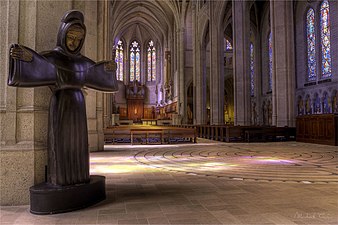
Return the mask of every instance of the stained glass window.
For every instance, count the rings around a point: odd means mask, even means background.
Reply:
[[[232,45],[230,41],[226,39],[226,50],[233,50],[233,49]]]
[[[308,70],[308,81],[315,81],[316,79],[316,66],[317,68],[316,60],[315,41],[315,14],[313,9],[311,8],[310,8],[307,13],[307,52],[308,60],[307,58]]]
[[[151,77],[152,67],[151,65],[152,59],[151,49],[148,47],[147,54],[147,80],[150,81],[151,81]]]
[[[147,81],[155,81],[156,79],[156,50],[154,46],[154,42],[152,41],[150,41],[148,45],[147,56],[147,66],[148,64],[147,73]]]
[[[156,53],[155,48],[153,48],[152,55],[152,81],[155,81],[156,79]]]
[[[130,81],[134,81],[135,73],[134,74],[135,68],[135,54],[136,53],[132,52],[130,54]]]
[[[329,8],[329,4],[327,0],[324,0],[321,5],[320,16],[320,22],[321,36],[321,40],[322,66],[322,78],[327,78],[331,77],[331,62],[330,41],[330,27]]]
[[[272,35],[270,31],[268,41],[269,61],[269,82],[268,80],[269,84],[268,82],[269,87],[269,91],[272,91]]]
[[[250,76],[251,92],[251,96],[254,96],[254,87],[255,89],[254,80],[254,73],[255,75],[254,66],[254,47],[253,43],[250,43]]]
[[[115,61],[117,64],[117,69],[116,74],[117,80],[123,81],[123,50],[123,44],[121,40],[119,41],[118,42],[116,48],[116,54]]]
[[[136,80],[140,81],[140,50],[138,42],[135,41],[131,43],[130,50],[130,81],[132,81]]]
[[[136,59],[135,72],[135,79],[138,81],[140,81],[140,54],[139,49],[137,49],[136,53],[136,57],[135,61]]]

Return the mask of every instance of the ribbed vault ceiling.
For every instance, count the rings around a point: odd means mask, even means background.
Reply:
[[[148,33],[152,37],[162,43],[167,43],[168,34],[172,34],[175,18],[180,11],[176,1],[166,0],[111,0],[111,18],[110,22],[111,26],[111,32],[114,38],[118,38],[122,37],[131,32],[135,32],[137,36]]]

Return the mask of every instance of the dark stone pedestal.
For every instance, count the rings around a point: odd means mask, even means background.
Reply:
[[[57,186],[47,183],[43,183],[30,187],[30,212],[34,214],[40,214],[38,215],[60,213],[72,211],[90,206],[103,200],[106,198],[105,191],[105,176],[90,176],[90,182],[86,184],[82,184],[67,186]]]

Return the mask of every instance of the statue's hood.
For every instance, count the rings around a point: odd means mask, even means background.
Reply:
[[[80,54],[85,38],[86,32],[86,28],[84,24],[84,17],[82,13],[82,12],[75,10],[71,10],[67,12],[66,12],[62,18],[61,20],[61,24],[58,32],[57,41],[57,49],[62,50],[65,54],[74,56]],[[84,30],[84,36],[78,48],[74,51],[69,51],[67,47],[66,46],[66,35],[68,30],[71,26],[75,24],[81,26]]]

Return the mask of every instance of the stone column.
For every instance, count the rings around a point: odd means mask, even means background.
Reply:
[[[102,51],[104,54],[104,59],[107,60],[116,60],[112,58],[112,50],[113,46],[109,46],[111,45],[108,43],[112,43],[114,42],[110,42],[109,27],[109,17],[110,19],[109,8],[110,2],[106,0],[103,5],[104,6],[103,10],[104,12],[102,18],[103,22],[102,26],[104,31],[103,36],[103,51],[99,49],[98,48],[98,52]],[[104,96],[104,112],[103,110],[104,116],[103,114],[104,122],[104,128],[109,126],[111,124],[112,106],[112,94],[110,93],[105,93]]]
[[[194,55],[193,62],[193,72],[194,94],[194,110],[193,108],[194,114],[194,124],[199,125],[206,124],[206,96],[205,98],[206,92],[206,79],[203,78],[202,59],[202,53],[201,55],[202,48],[202,44],[200,39],[200,35],[198,19],[198,14],[195,6],[193,9],[193,17],[192,21],[193,25],[193,57]]]
[[[73,3],[72,8],[82,11],[84,15],[85,22],[87,29],[86,37],[84,45],[82,54],[96,61],[100,61],[104,59],[102,52],[102,45],[98,37],[102,37],[102,28],[100,28],[100,23],[98,26],[98,19],[99,15],[103,15],[103,13],[98,13],[98,10],[101,10],[96,2],[92,1],[74,0]],[[99,92],[87,89],[85,89],[84,92],[86,100],[87,123],[88,129],[88,142],[90,151],[97,151],[103,149],[103,122],[105,118],[103,116],[103,94]]]
[[[104,16],[106,12],[104,10],[105,2],[103,1],[98,3],[94,1],[73,0],[72,8],[82,11],[84,14],[85,23],[87,28],[86,39],[83,47],[82,54],[96,61],[100,61],[106,59],[106,52],[102,51],[106,46],[103,45],[104,41],[103,35],[106,31],[103,29],[104,23]],[[104,112],[104,103],[106,100],[106,94],[99,92],[87,89],[85,89],[84,92],[86,100],[87,123],[88,129],[88,142],[90,151],[94,151],[103,150],[103,128],[109,121],[111,117],[111,112],[108,116],[108,112]],[[110,109],[109,106],[105,108]]]
[[[166,48],[165,51],[165,75],[162,84],[162,100],[168,99],[167,93],[166,92],[170,87],[171,68],[171,54],[168,48]]]
[[[270,1],[271,23],[273,54],[273,63],[272,94],[273,111],[272,114],[272,125],[275,125],[279,127],[284,126],[295,126],[295,66],[294,38],[293,15],[293,3],[290,1],[282,1],[274,0]]]
[[[210,26],[210,37],[211,43],[210,50],[210,105],[211,110],[210,114],[211,116],[210,120],[210,124],[217,125],[224,124],[224,78],[223,47],[223,40],[224,36],[222,27],[220,25],[217,12],[220,11],[214,7],[219,7],[218,2],[210,1],[210,11],[211,19],[209,24]]]
[[[173,75],[172,73],[173,88],[172,89],[173,101],[177,101],[177,111],[179,114],[179,105],[178,96],[179,84],[179,80],[177,76],[178,75],[179,65],[178,67],[179,56],[178,33],[176,25],[174,29],[175,31],[173,39],[173,43],[172,62]]]
[[[164,84],[168,82],[169,78],[170,70],[170,52],[168,48],[165,48],[165,55],[164,70],[164,75],[163,82]]]
[[[129,52],[130,47],[130,43],[127,43],[126,41],[124,49],[124,53],[125,61],[124,59],[125,64],[124,71],[126,72],[124,72],[126,76],[124,82],[124,84],[128,86],[130,81],[130,50]]]
[[[49,101],[51,94],[49,87],[29,88],[16,88],[7,86],[8,69],[8,57],[9,45],[12,43],[18,43],[34,49],[38,52],[45,50],[49,50],[55,47],[60,20],[64,12],[72,8],[72,2],[61,1],[15,1],[7,0],[5,1],[0,1],[0,13],[1,25],[0,30],[3,38],[1,44],[1,55],[5,56],[0,63],[1,67],[0,74],[1,83],[0,98],[0,125],[1,129],[0,138],[0,159],[1,171],[0,175],[1,191],[0,205],[17,205],[29,203],[29,187],[41,182],[45,181],[45,165],[47,165],[47,138]]]
[[[250,125],[250,66],[249,35],[250,31],[249,24],[250,26],[249,15],[248,2],[242,1],[233,0],[232,3],[233,32],[233,40],[234,54],[233,58],[234,72],[234,122],[235,125]]]
[[[182,119],[182,123],[186,123],[186,105],[187,101],[186,99],[185,80],[185,72],[184,68],[185,64],[184,55],[185,51],[184,34],[185,30],[183,26],[179,29],[178,34],[178,38],[179,44],[178,42],[179,49],[178,47],[179,60],[178,67],[179,73],[178,71],[179,78],[178,105],[179,115],[180,113]]]
[[[98,45],[97,49],[97,53],[99,60],[116,60],[112,58],[112,45],[110,45],[109,26],[109,20],[110,4],[108,0],[94,2],[91,4],[98,4],[92,8],[97,8],[95,18],[97,18],[97,41]],[[97,130],[97,144],[96,149],[90,149],[96,151],[102,151],[104,147],[104,135],[103,130],[111,124],[112,116],[112,94],[108,93],[96,92],[96,110],[97,118],[96,122]]]

